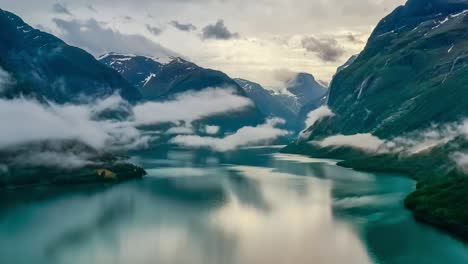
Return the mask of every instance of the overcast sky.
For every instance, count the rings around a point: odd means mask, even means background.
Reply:
[[[61,37],[70,44],[84,48],[96,56],[108,51],[113,51],[158,56],[165,54],[181,55],[204,67],[208,67],[224,71],[232,77],[239,77],[258,82],[266,86],[278,86],[285,73],[296,72],[306,72],[311,73],[321,80],[329,82],[338,65],[342,64],[352,55],[360,52],[373,28],[379,20],[399,5],[403,4],[406,0],[131,0],[1,0],[0,7],[17,14],[30,24],[51,32]]]

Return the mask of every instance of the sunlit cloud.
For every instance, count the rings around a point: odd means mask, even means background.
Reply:
[[[276,119],[270,119],[264,124],[253,127],[247,126],[240,129],[233,134],[221,138],[205,136],[207,137],[194,135],[182,136],[178,136],[172,139],[170,142],[181,146],[196,148],[207,148],[216,151],[222,152],[231,151],[244,146],[259,144],[267,144],[280,137],[288,135],[288,131],[276,127],[280,124],[284,122],[284,120]]]

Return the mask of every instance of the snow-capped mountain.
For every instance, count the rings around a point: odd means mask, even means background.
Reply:
[[[170,62],[176,58],[172,57],[155,58],[151,57],[139,56],[128,54],[109,53],[99,57],[98,60],[105,64],[109,66],[118,72],[126,79],[135,86],[140,89],[146,87],[147,84],[161,72],[164,65]]]
[[[101,62],[118,72],[139,90],[145,100],[156,101],[164,100],[185,92],[192,91],[200,91],[206,89],[213,88],[228,89],[233,90],[235,94],[242,96],[247,97],[246,93],[237,83],[222,72],[204,68],[201,67],[180,57],[169,57],[157,58],[145,56],[112,53],[98,57]],[[247,109],[243,112],[226,114],[203,121],[203,123],[219,126],[223,129],[231,131],[247,125],[255,125],[264,121],[264,116],[255,105]]]
[[[140,99],[140,93],[115,71],[99,63],[93,56],[81,49],[68,45],[60,39],[52,35],[36,29],[27,24],[19,17],[9,12],[0,9],[0,68],[10,76],[14,87],[5,91],[0,95],[6,97],[13,97],[21,94],[43,98],[61,103],[89,98],[104,97],[119,91],[123,97],[131,101]]]
[[[210,87],[228,87],[235,90],[242,95],[246,94],[237,84],[237,83],[222,72],[203,68],[180,57],[169,57],[157,58],[144,56],[110,53],[98,57],[101,62],[119,72],[122,76],[139,89],[145,99],[150,100],[154,100],[163,99],[172,95],[190,90],[201,90]]]

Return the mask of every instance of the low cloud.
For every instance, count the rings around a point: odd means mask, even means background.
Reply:
[[[247,98],[236,94],[234,90],[227,88],[209,88],[202,91],[182,93],[173,99],[162,102],[150,102],[132,106],[120,96],[116,94],[104,99],[95,100],[84,104],[67,104],[61,105],[50,102],[40,102],[30,99],[20,98],[8,100],[0,98],[0,119],[6,124],[0,127],[0,152],[9,153],[13,151],[14,155],[8,155],[10,164],[33,166],[40,165],[65,168],[74,168],[91,164],[98,153],[119,151],[146,148],[156,140],[161,131],[141,131],[142,126],[170,123],[178,125],[166,131],[165,135],[179,135],[177,140],[183,140],[186,135],[193,134],[192,122],[211,116],[245,110],[254,104]],[[240,130],[234,135],[225,137],[227,144],[222,143],[216,148],[220,150],[231,149],[239,145],[262,141],[267,141],[287,132],[274,128],[278,121],[271,121],[264,125],[256,127],[246,127]],[[221,128],[214,126],[205,126],[200,129],[207,134],[217,134]],[[31,150],[30,145],[40,146]],[[48,142],[44,148],[43,142]]]
[[[463,172],[468,173],[468,153],[464,152],[457,152],[452,157],[456,164],[458,168],[462,170]]]
[[[148,143],[151,138],[143,136],[136,128],[124,123],[116,121],[105,120],[101,121],[94,118],[98,113],[93,105],[59,105],[52,103],[45,105],[35,101],[23,99],[8,100],[0,99],[0,119],[9,124],[4,126],[0,130],[0,149],[27,143],[48,140],[77,140],[97,149],[127,149],[136,147],[140,147]],[[100,108],[96,108],[103,111],[106,109]],[[98,101],[96,105],[102,104]]]
[[[362,43],[366,43],[360,39],[360,38],[355,35],[351,33],[349,33],[346,38],[347,38],[347,40],[353,43],[357,43],[361,44]]]
[[[466,133],[466,127],[468,127],[468,120],[461,123],[454,123],[442,125],[434,125],[427,129],[411,133],[392,139],[386,143],[386,148],[392,152],[403,152],[410,155],[421,153],[430,150],[435,147],[445,144],[459,136],[463,136],[467,137],[468,133]]]
[[[170,22],[170,26],[171,25],[177,29],[183,31],[189,32],[193,31],[197,29],[197,27],[190,23],[184,24],[185,23],[181,23],[175,20],[174,20]]]
[[[55,3],[52,7],[52,9],[55,13],[60,14],[64,14],[69,15],[71,16],[72,14],[65,6],[59,3]]]
[[[410,156],[426,152],[450,142],[460,137],[464,137],[464,140],[468,140],[468,120],[441,125],[434,125],[427,129],[415,131],[389,140],[383,140],[371,134],[339,135],[330,136],[320,141],[313,141],[310,143],[317,144],[322,147],[339,147],[339,146],[355,148],[375,153],[398,153]],[[453,156],[456,161],[462,165],[465,157],[459,153]]]
[[[78,154],[67,152],[58,152],[44,151],[42,152],[27,152],[15,157],[15,164],[25,166],[30,166],[37,167],[35,166],[48,167],[60,168],[69,169],[74,169],[83,167],[89,165],[96,164],[89,159],[93,158],[86,153],[82,153]]]
[[[287,93],[287,86],[289,81],[293,79],[297,76],[298,72],[292,71],[290,69],[282,68],[281,69],[277,69],[273,71],[273,78],[275,83],[275,87],[273,87],[274,91],[282,93]]]
[[[146,147],[152,139],[150,135],[144,135],[138,128],[139,126],[166,123],[172,123],[176,124],[183,123],[187,124],[183,130],[188,133],[191,122],[214,115],[244,110],[246,108],[252,106],[252,102],[247,98],[235,94],[233,90],[227,89],[214,88],[196,92],[190,92],[184,93],[171,100],[163,102],[150,102],[132,107],[117,94],[104,99],[81,105],[73,104],[60,105],[49,102],[45,104],[22,98],[10,100],[0,99],[0,119],[7,124],[0,128],[0,149],[28,143],[49,140],[57,140],[61,141],[76,140],[97,149],[106,150],[119,150]],[[175,128],[168,132],[181,132],[182,128]],[[208,129],[214,132],[214,127]]]
[[[308,51],[313,53],[319,57],[322,60],[326,62],[335,62],[339,60],[344,53],[344,49],[340,46],[336,40],[330,38],[320,39],[310,36],[311,37],[306,37],[302,39],[302,47]]]
[[[220,127],[218,126],[209,126],[209,125],[205,127],[205,133],[211,135],[215,135],[219,133],[220,129]]]
[[[189,135],[194,134],[193,128],[185,126],[182,126],[178,127],[173,127],[169,129],[165,132],[165,134],[170,135]]]
[[[325,139],[316,143],[322,147],[349,147],[375,153],[379,151],[379,149],[383,146],[385,142],[379,138],[371,134],[357,134],[353,135],[337,135],[325,138]]]
[[[146,29],[152,34],[156,36],[159,36],[162,32],[163,30],[161,28],[153,26],[146,24]]]
[[[201,34],[202,39],[210,39],[227,40],[240,37],[238,33],[232,33],[225,25],[223,20],[219,20],[214,24],[208,25],[202,29],[202,36]]]
[[[166,56],[180,57],[180,55],[160,45],[141,35],[133,34],[125,34],[110,28],[106,28],[104,23],[101,23],[93,19],[85,20],[85,21],[73,19],[74,20],[65,20],[54,17],[53,21],[60,30],[59,36],[69,44],[82,48],[86,50],[95,56],[98,56],[110,52],[126,53],[131,53],[156,57],[168,57]]]
[[[335,115],[331,109],[327,106],[322,106],[310,112],[307,116],[307,118],[305,122],[305,128],[307,129],[311,127],[317,122],[324,118],[329,117],[331,117]]]
[[[207,148],[214,151],[223,152],[231,151],[239,148],[240,147],[257,144],[267,144],[282,136],[288,135],[288,131],[276,127],[284,122],[284,120],[278,119],[270,119],[265,124],[254,127],[247,126],[240,129],[232,135],[229,135],[222,138],[212,137],[205,137],[193,135],[185,136],[178,136],[172,139],[170,142],[177,145],[193,148]]]
[[[187,124],[200,119],[215,115],[231,112],[241,111],[249,107],[253,106],[253,103],[246,97],[235,94],[234,90],[218,88],[211,88],[196,92],[187,92],[179,95],[173,100],[161,102],[150,102],[134,106],[135,120],[136,125],[145,125],[165,123],[176,123],[183,121]]]
[[[7,91],[15,82],[12,76],[7,72],[0,67],[0,94],[1,94]]]

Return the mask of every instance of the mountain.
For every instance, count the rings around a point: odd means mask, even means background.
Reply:
[[[305,121],[306,120],[309,113],[323,105],[327,105],[326,104],[328,100],[329,92],[327,89],[327,92],[321,97],[311,101],[308,103],[302,106],[299,113],[299,119],[302,125]],[[353,55],[342,65],[338,67],[336,72],[334,76],[351,65],[356,59],[359,55]]]
[[[355,54],[357,55],[352,55],[344,64],[338,67],[336,72],[334,76],[343,70],[347,68],[358,58],[359,54]]]
[[[200,67],[193,63],[179,57],[173,57],[155,58],[144,56],[130,55],[114,53],[108,53],[97,58],[104,64],[114,69],[133,85],[137,87],[146,100],[156,100],[163,99],[187,91],[196,91],[211,87],[229,87],[242,95],[246,94],[237,84],[237,83],[222,72]]]
[[[314,76],[310,74],[306,73],[298,73],[292,78],[286,82],[286,87],[287,91],[296,96],[300,105],[303,106],[313,101],[315,101],[323,97],[327,92],[327,88],[315,80]]]
[[[332,81],[328,101],[328,105],[336,115],[314,126],[311,137],[338,134],[372,133],[383,138],[390,138],[417,129],[427,127],[434,122],[441,123],[455,121],[468,115],[468,100],[459,100],[468,96],[466,85],[468,78],[468,54],[466,50],[468,43],[468,32],[467,1],[429,1],[411,0],[404,6],[398,8],[380,22],[372,34],[364,50],[351,65],[339,72]]]
[[[285,83],[285,92],[276,93],[263,87],[259,84],[243,79],[234,79],[244,90],[260,109],[265,116],[275,116],[285,119],[289,128],[296,130],[302,130],[304,127],[304,122],[308,113],[313,110],[319,107],[323,102],[324,97],[327,93],[327,88],[316,81],[312,74],[304,73],[299,73]],[[305,107],[308,111],[303,114]]]
[[[99,57],[99,61],[104,64],[120,73],[123,77],[138,89],[142,95],[144,100],[155,101],[159,101],[174,97],[175,95],[190,91],[200,91],[209,88],[232,89],[236,95],[247,97],[246,92],[232,79],[222,72],[204,68],[201,67],[180,57],[172,57],[156,58],[144,56],[113,53],[109,53]],[[255,105],[241,112],[231,113],[212,117],[201,121],[200,123],[219,126],[230,131],[232,131],[248,125],[256,125],[263,122],[264,116]]]
[[[306,119],[307,119],[307,115],[312,111],[327,103],[328,99],[329,92],[327,89],[327,91],[324,95],[313,100],[303,106],[302,107],[299,113],[299,118],[302,122],[303,124]],[[336,72],[334,76],[351,65],[356,59],[359,55],[353,55],[342,65],[338,67]]]
[[[296,128],[297,108],[297,101],[295,97],[283,94],[276,94],[257,83],[242,79],[234,79],[244,90],[249,97],[255,104],[264,115],[270,117],[278,117],[284,119],[287,123],[287,127],[295,129]]]
[[[327,104],[334,115],[323,118],[306,131],[305,138],[287,147],[284,151],[325,157],[345,159],[339,165],[367,171],[389,171],[407,174],[418,181],[417,190],[408,197],[405,204],[414,214],[417,219],[444,229],[463,239],[468,240],[468,215],[462,210],[468,206],[468,201],[465,197],[468,189],[467,171],[455,161],[456,157],[468,152],[468,135],[462,133],[456,138],[444,137],[442,141],[430,144],[419,153],[371,153],[344,146],[324,148],[304,142],[319,141],[327,137],[337,135],[352,135],[369,133],[382,139],[397,143],[402,140],[411,141],[417,139],[420,131],[433,131],[431,135],[425,135],[426,140],[432,139],[434,126],[458,123],[468,117],[468,24],[468,0],[410,0],[404,5],[399,7],[381,21],[372,33],[364,50],[346,67],[339,69],[331,84]]]
[[[9,98],[14,97],[20,94],[41,97],[61,103],[76,101],[86,98],[104,97],[119,91],[123,97],[130,101],[136,101],[141,97],[138,91],[115,71],[104,66],[91,55],[81,49],[70,46],[55,36],[36,29],[27,24],[19,17],[9,12],[0,9],[0,67],[14,79],[14,87],[3,92],[2,96]]]
[[[33,28],[16,15],[0,9],[0,97],[9,99],[21,96],[31,97],[45,103],[45,100],[60,103],[69,103],[82,102],[83,100],[109,96],[118,92],[128,101],[133,102],[141,99],[140,93],[116,71],[103,65],[91,55],[81,49],[70,46],[55,36]],[[18,145],[13,145],[0,148],[0,189],[22,188],[43,185],[67,185],[100,183],[105,184],[119,182],[143,177],[146,173],[143,169],[127,162],[125,157],[121,157],[113,153],[105,153],[77,140],[50,139],[52,140],[32,140]],[[103,115],[113,116],[117,113],[103,112],[99,118],[107,118]],[[17,131],[21,133],[27,132],[33,135],[36,131]],[[46,123],[54,123],[44,119]]]

